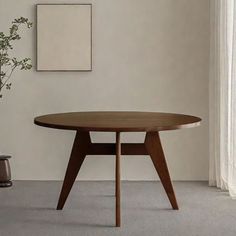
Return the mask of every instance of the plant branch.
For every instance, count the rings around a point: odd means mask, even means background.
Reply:
[[[3,82],[2,83],[1,87],[0,85],[0,90],[4,87],[11,77],[12,74],[17,66],[13,66],[15,67],[12,67],[11,71],[9,75],[10,76],[5,76],[7,79]]]
[[[0,32],[0,99],[2,96],[1,92],[4,87],[6,87],[6,89],[10,89],[12,83],[8,83],[13,73],[18,66],[20,70],[28,70],[32,68],[31,59],[29,58],[25,58],[21,60],[19,60],[15,57],[11,58],[8,53],[9,49],[13,49],[12,42],[16,40],[20,40],[21,38],[18,32],[20,25],[24,25],[28,28],[32,28],[32,22],[30,22],[27,18],[21,17],[13,20],[12,23],[11,28],[10,26],[9,31],[6,35],[2,32]]]

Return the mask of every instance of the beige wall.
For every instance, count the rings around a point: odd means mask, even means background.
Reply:
[[[164,132],[161,136],[171,174],[175,180],[205,180],[208,176],[208,82],[209,38],[209,0],[109,0],[85,1],[81,2],[93,2],[93,71],[85,73],[79,72],[64,73],[52,72],[36,72],[35,68],[29,72],[21,71],[13,75],[14,83],[11,91],[4,94],[4,98],[0,103],[0,150],[5,153],[12,154],[11,164],[14,179],[34,179],[47,180],[63,178],[75,132],[55,130],[38,127],[33,124],[33,118],[38,115],[57,112],[95,110],[129,110],[156,111],[185,113],[199,116],[203,118],[202,126],[198,128]],[[0,30],[6,31],[11,21],[16,17],[23,16],[32,19],[35,23],[35,4],[48,1],[20,0],[0,0]],[[135,157],[122,157],[122,179],[136,180],[141,179],[148,180],[157,179],[156,174],[149,158],[139,156]],[[85,162],[79,175],[80,179],[114,179],[114,157],[88,157]],[[15,48],[17,55],[33,57],[35,64],[35,25],[33,30],[24,33],[21,41],[17,43]],[[133,142],[143,140],[143,134],[122,134],[122,140]],[[106,141],[114,141],[114,134],[97,134],[93,134],[93,140]],[[68,2],[59,0],[54,3]]]

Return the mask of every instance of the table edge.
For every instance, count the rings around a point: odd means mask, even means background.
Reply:
[[[84,126],[79,127],[62,125],[50,124],[44,123],[36,120],[37,116],[34,120],[34,124],[44,127],[49,128],[65,130],[84,131],[89,132],[87,131],[102,132],[155,132],[171,130],[176,130],[186,128],[193,128],[199,126],[200,126],[202,120],[199,117],[199,121],[192,123],[183,124],[170,126],[150,127],[141,127],[137,128],[117,127],[118,128],[110,127],[88,127]]]

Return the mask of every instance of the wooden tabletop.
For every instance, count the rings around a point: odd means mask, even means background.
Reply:
[[[197,117],[188,115],[169,113],[147,112],[105,112],[79,112],[65,113],[51,114],[40,116],[35,118],[34,123],[41,126],[59,129],[71,130],[88,131],[111,131],[118,132],[116,131],[125,132],[158,131],[167,130],[171,130],[199,126],[201,119]]]

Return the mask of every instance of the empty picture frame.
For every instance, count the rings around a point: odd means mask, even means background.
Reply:
[[[92,4],[37,4],[36,8],[37,14],[37,71],[92,71]]]

